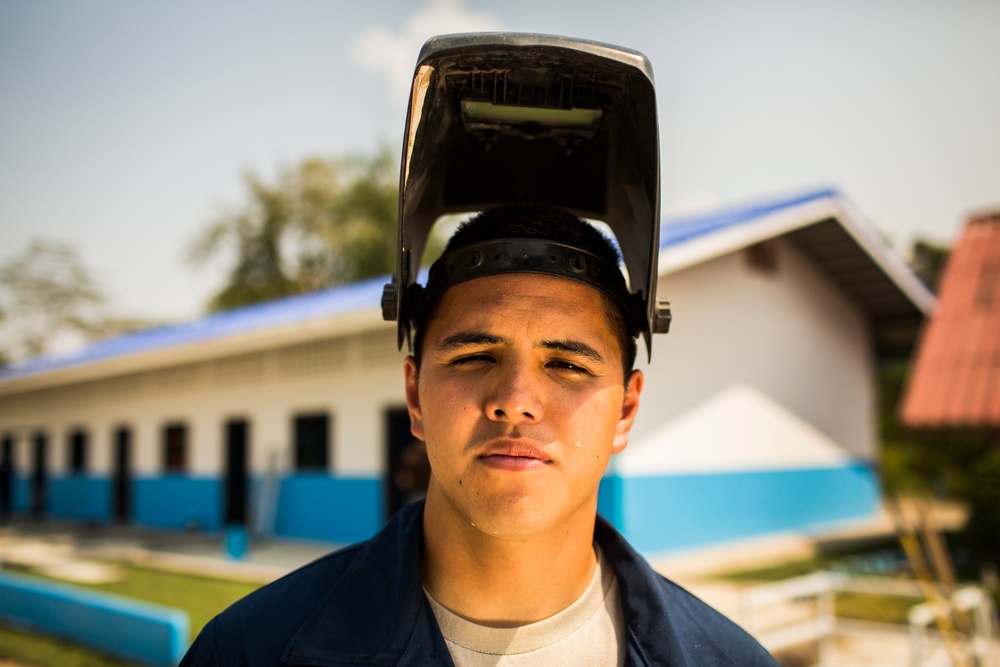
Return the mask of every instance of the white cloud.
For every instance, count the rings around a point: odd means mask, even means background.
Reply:
[[[373,26],[356,37],[349,45],[349,52],[353,60],[363,68],[384,76],[393,97],[404,96],[408,93],[414,66],[420,48],[430,36],[451,33],[502,30],[499,18],[491,14],[471,11],[464,6],[464,0],[429,0],[427,5],[408,18],[399,31],[395,32],[385,25]]]

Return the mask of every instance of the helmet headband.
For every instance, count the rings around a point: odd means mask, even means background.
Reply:
[[[457,248],[445,253],[431,267],[426,288],[413,284],[406,300],[413,310],[405,314],[406,319],[414,319],[446,290],[455,285],[473,279],[498,274],[525,273],[549,275],[573,280],[597,289],[609,297],[621,312],[630,335],[637,335],[642,305],[627,289],[624,278],[618,267],[588,251],[561,243],[536,239],[517,238],[485,241]]]

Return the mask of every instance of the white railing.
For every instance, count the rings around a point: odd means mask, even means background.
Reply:
[[[745,592],[740,600],[739,623],[770,651],[774,652],[811,641],[818,642],[818,664],[824,666],[832,664],[833,640],[836,620],[834,606],[836,592],[840,589],[844,575],[827,572],[818,572],[779,582],[757,586]],[[793,620],[776,626],[764,622],[764,611],[768,608],[802,602],[815,598],[816,612],[815,617]]]
[[[991,598],[980,587],[968,587],[957,590],[950,603],[954,609],[969,615],[972,626],[969,633],[970,640],[963,649],[974,659],[973,664],[985,667],[992,667],[993,629],[994,610]],[[940,642],[931,640],[930,626],[933,625],[938,615],[930,603],[924,603],[909,609],[911,662],[911,667],[932,667],[951,665],[951,659],[946,656],[928,659],[928,652]]]
[[[741,597],[738,621],[772,653],[809,642],[817,642],[818,667],[828,667],[834,664],[834,637],[840,633],[835,612],[835,600],[838,593],[872,594],[916,598],[922,597],[919,587],[915,581],[868,576],[850,576],[842,573],[818,572],[779,582],[757,586],[746,591]],[[989,596],[977,587],[967,587],[958,591],[952,599],[953,608],[971,615],[972,622],[969,634],[968,651],[974,658],[976,667],[994,667],[993,659],[995,611]],[[937,617],[929,604],[923,603],[912,608],[909,615],[910,629],[909,664],[913,667],[935,667],[952,663],[940,661],[941,637],[929,629]]]

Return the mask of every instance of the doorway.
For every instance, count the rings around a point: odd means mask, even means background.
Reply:
[[[13,513],[13,488],[16,477],[16,470],[14,460],[14,437],[10,435],[5,435],[2,440],[2,446],[0,446],[0,518],[7,518]]]
[[[410,419],[406,408],[388,408],[385,413],[386,453],[386,476],[384,487],[386,491],[385,503],[387,519],[404,506],[425,496],[429,480],[430,468],[424,443],[413,437],[410,431]]]
[[[45,515],[47,488],[47,460],[48,438],[44,432],[36,432],[32,438],[32,478],[30,501],[30,511],[35,518],[40,519]]]
[[[224,512],[225,524],[230,526],[234,525],[245,526],[247,522],[248,475],[247,466],[248,455],[249,425],[246,419],[234,419],[226,422],[225,427],[226,461],[225,502]]]
[[[129,427],[122,426],[116,429],[113,434],[114,450],[113,516],[115,521],[120,524],[125,524],[129,522],[131,517],[131,476],[132,432]]]

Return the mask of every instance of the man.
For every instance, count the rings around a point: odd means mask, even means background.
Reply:
[[[248,596],[212,621],[197,638],[182,665],[773,665],[769,654],[734,624],[649,568],[614,529],[596,514],[598,485],[611,456],[625,449],[638,408],[644,376],[632,367],[636,352],[630,309],[615,247],[590,225],[561,210],[551,207],[515,205],[492,208],[460,227],[431,271],[424,303],[416,310],[413,354],[405,360],[405,391],[413,435],[425,442],[432,472],[425,502],[405,507],[373,540],[333,553]]]

